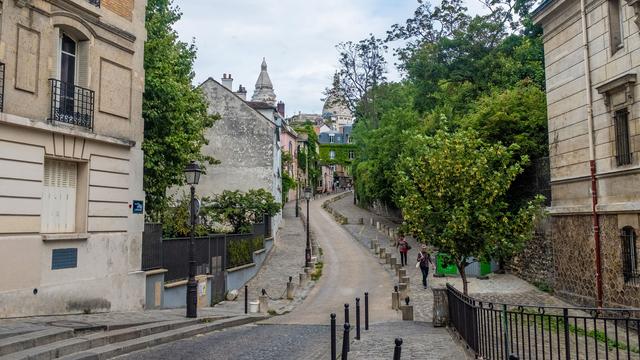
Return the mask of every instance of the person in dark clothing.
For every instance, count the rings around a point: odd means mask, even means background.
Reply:
[[[424,289],[428,288],[427,287],[427,280],[428,276],[429,268],[433,263],[431,259],[430,254],[428,253],[426,245],[422,245],[421,249],[418,255],[417,259],[420,269],[422,273],[422,281]]]
[[[398,249],[400,253],[401,262],[401,266],[403,266],[407,265],[407,254],[410,248],[410,247],[408,243],[402,234],[399,234],[399,239],[396,246]]]

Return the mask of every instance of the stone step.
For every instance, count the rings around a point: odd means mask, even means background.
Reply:
[[[238,316],[209,322],[205,322],[197,324],[129,340],[106,345],[98,347],[59,358],[61,360],[99,360],[108,359],[136,351],[143,350],[151,347],[197,335],[242,325],[265,319],[267,317],[251,315],[252,316]]]
[[[59,340],[37,345],[0,357],[0,360],[16,360],[20,359],[39,360],[47,360],[109,344],[128,340],[149,335],[193,325],[201,322],[201,319],[182,319],[176,320],[158,322],[142,325],[129,327],[116,330],[77,334],[74,335],[73,330],[69,329],[71,336]]]
[[[45,345],[55,342],[68,339],[74,336],[74,330],[67,328],[54,327],[47,329],[25,333],[0,339],[0,358],[6,355],[22,351],[27,349]]]

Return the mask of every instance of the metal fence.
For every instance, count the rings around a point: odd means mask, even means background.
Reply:
[[[162,251],[162,224],[158,223],[145,223],[142,241],[142,269],[143,271],[161,268],[163,264]]]
[[[566,359],[640,359],[640,309],[609,309],[541,307],[518,305],[498,304],[478,301],[461,293],[448,284],[447,289],[450,323],[479,359]]]
[[[252,233],[244,234],[211,234],[194,238],[194,256],[196,263],[196,275],[211,275],[213,287],[211,291],[213,304],[223,300],[226,291],[225,274],[226,269],[247,264],[253,262],[253,252],[260,249],[264,248],[264,239],[271,237],[271,221],[270,217],[265,217],[264,222],[252,225]],[[189,256],[189,237],[162,239],[162,224],[147,223],[144,230],[142,245],[142,270],[149,270],[163,268],[167,270],[164,280],[168,282],[188,278],[189,268],[188,260]]]

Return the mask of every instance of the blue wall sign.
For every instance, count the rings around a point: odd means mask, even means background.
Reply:
[[[142,214],[144,210],[144,201],[140,200],[133,200],[132,207],[133,214]]]

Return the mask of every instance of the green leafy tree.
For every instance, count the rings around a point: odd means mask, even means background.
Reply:
[[[283,169],[281,178],[282,184],[282,201],[283,207],[288,200],[288,194],[290,189],[294,189],[297,187],[297,183],[295,179],[288,173],[290,172],[283,170],[289,168],[293,166],[297,166],[297,164],[293,164],[293,159],[291,154],[287,151],[283,151],[281,158],[281,169]]]
[[[212,198],[203,199],[203,204],[202,208],[203,216],[213,221],[230,225],[235,233],[247,233],[252,231],[252,224],[263,222],[263,216],[273,216],[279,213],[281,209],[281,204],[277,202],[271,193],[263,189],[252,189],[245,193],[238,191],[232,191],[226,190]]]
[[[298,154],[298,168],[305,172],[308,164],[309,175],[308,173],[309,180],[309,184],[302,184],[311,187],[312,191],[315,191],[315,185],[319,183],[320,175],[318,148],[318,138],[311,124],[305,124],[304,126],[295,128],[295,131],[299,134],[306,134],[308,139],[305,145],[300,150]]]
[[[440,251],[448,254],[450,259],[457,267],[462,278],[464,294],[468,292],[465,269],[471,257],[486,259],[496,256],[504,258],[521,248],[522,244],[532,235],[532,228],[541,199],[537,198],[514,213],[510,212],[505,196],[511,184],[528,160],[525,156],[519,160],[514,158],[515,145],[508,147],[498,144],[489,144],[481,140],[476,131],[464,130],[452,133],[440,129],[434,136],[416,135],[409,141],[398,165],[398,181],[396,185],[406,228],[422,242],[433,245]]]
[[[354,164],[357,196],[363,204],[371,204],[377,201],[389,205],[394,205],[392,191],[395,180],[395,164],[406,141],[415,129],[424,124],[424,118],[412,107],[416,89],[410,84],[406,83],[391,83],[382,85],[375,89],[380,117],[378,121],[366,116],[361,116],[354,126],[353,135],[357,148],[356,159]]]
[[[517,150],[513,150],[516,158],[524,156],[534,160],[548,156],[548,146],[546,100],[545,93],[536,85],[529,81],[518,83],[514,88],[502,91],[496,90],[481,98],[473,105],[473,109],[461,122],[463,127],[475,129],[483,140],[490,143],[517,144]],[[524,166],[524,170],[513,182],[509,190],[507,198],[512,208],[527,206],[527,201],[536,195],[534,164],[530,163]]]
[[[183,169],[191,161],[215,163],[215,159],[201,155],[200,148],[206,144],[205,131],[212,126],[215,118],[207,114],[207,104],[199,89],[193,88],[192,81],[194,77],[193,64],[196,57],[196,48],[193,43],[189,44],[178,40],[178,35],[172,27],[181,17],[179,9],[173,6],[171,0],[149,0],[146,9],[146,20],[147,40],[145,44],[144,68],[145,72],[145,89],[143,101],[143,115],[145,125],[143,149],[145,153],[144,170],[144,188],[146,192],[146,214],[151,220],[159,221],[168,205],[166,190],[170,187],[184,183]]]
[[[336,46],[339,53],[339,70],[332,88],[324,91],[326,96],[344,104],[356,115],[366,115],[375,120],[376,116],[376,99],[375,94],[372,90],[386,81],[386,61],[384,55],[387,50],[387,46],[384,41],[371,34],[368,37],[356,43],[350,41],[341,43]]]

